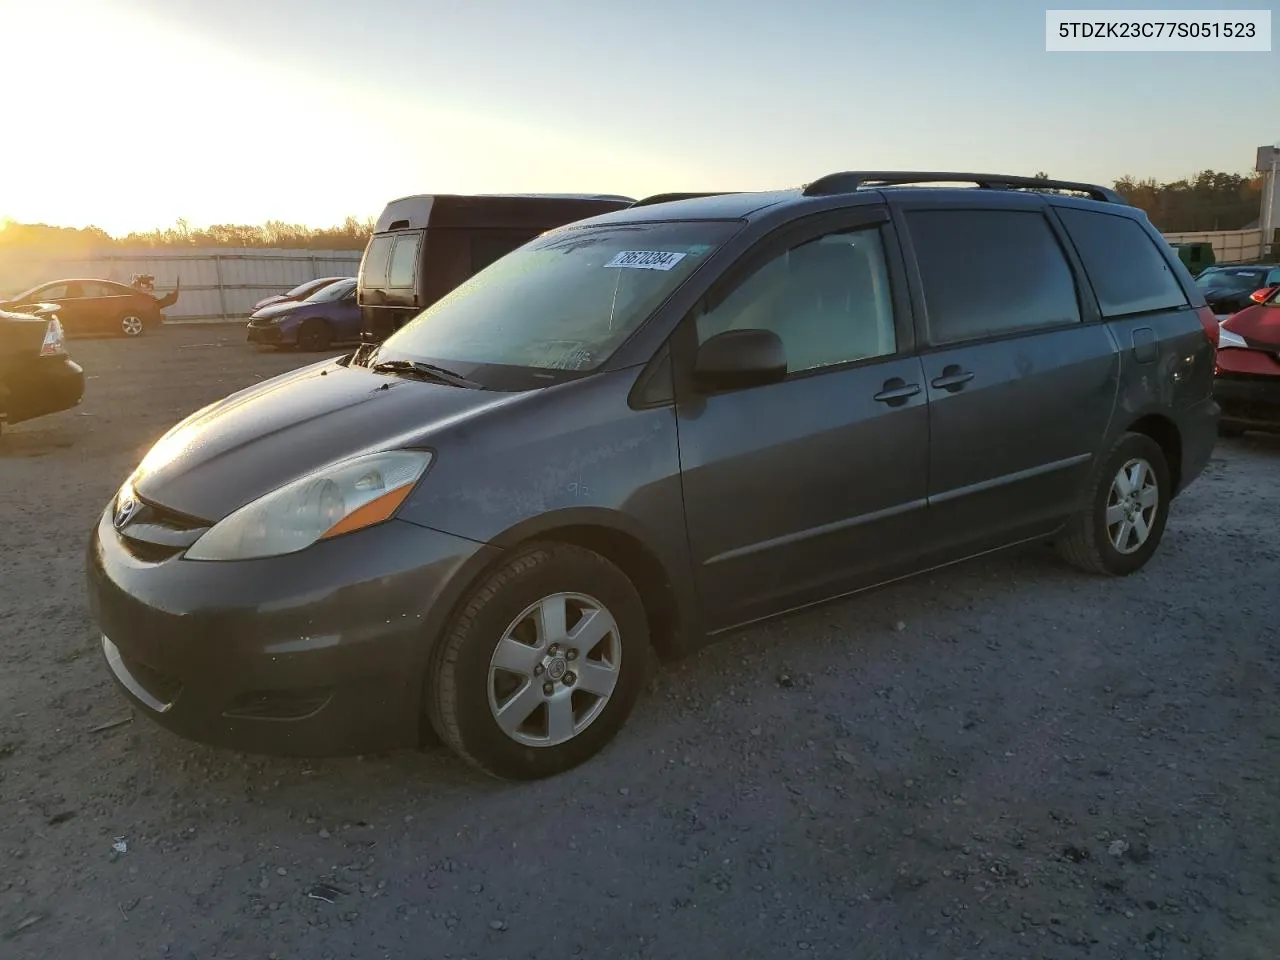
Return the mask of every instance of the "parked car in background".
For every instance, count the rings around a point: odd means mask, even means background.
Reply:
[[[57,305],[57,314],[68,337],[112,333],[134,338],[158,327],[164,322],[163,310],[175,303],[180,293],[180,282],[168,295],[158,298],[145,290],[113,281],[96,279],[68,279],[41,284],[0,303],[0,309],[22,312],[43,302]]]
[[[1251,298],[1254,293],[1262,288],[1280,285],[1280,265],[1270,264],[1247,264],[1243,265],[1218,265],[1207,269],[1198,275],[1195,282],[1202,291],[1209,306],[1220,320],[1248,307],[1255,303]]]
[[[1275,286],[1260,303],[1254,303],[1222,321],[1215,372],[1214,394],[1222,409],[1221,432],[1225,435],[1238,435],[1248,430],[1280,432],[1280,286]]]
[[[1052,540],[1068,562],[1100,576],[1137,572],[1158,549],[1173,500],[1205,469],[1217,436],[1212,364],[1219,328],[1188,272],[1142,212],[1105,187],[975,173],[832,173],[801,189],[638,204],[545,234],[481,271],[383,342],[255,385],[191,415],[158,441],[100,516],[87,549],[89,592],[106,666],[142,713],[194,739],[269,753],[330,754],[413,745],[425,718],[461,757],[502,778],[546,777],[584,762],[615,737],[643,687],[650,650],[677,655],[745,625],[1019,543]],[[1031,187],[1086,191],[1093,199],[1027,191]],[[904,186],[952,181],[981,189]]]
[[[81,401],[84,391],[84,371],[67,355],[62,325],[52,309],[36,307],[32,313],[18,313],[0,310],[0,432],[6,426],[74,407]]]
[[[322,288],[344,279],[349,279],[344,277],[324,277],[307,281],[282,294],[273,295],[260,300],[253,305],[255,311],[270,305],[287,301],[300,301],[317,292]]]
[[[327,284],[300,301],[281,301],[256,310],[248,322],[248,340],[252,343],[317,351],[327,350],[332,344],[360,340],[361,314],[356,301],[356,278],[340,278],[335,282]]]
[[[360,265],[357,297],[364,319],[362,337],[367,343],[380,341],[476,273],[543,232],[582,219],[625,208],[635,202],[632,198],[612,195],[441,195],[410,196],[390,202],[378,219]]]

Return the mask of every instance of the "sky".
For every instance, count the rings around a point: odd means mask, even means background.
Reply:
[[[1173,181],[1207,168],[1247,174],[1259,145],[1280,141],[1280,42],[1268,53],[1047,53],[1043,4],[1020,0],[899,0],[890,4],[850,0],[646,0],[643,5],[571,0],[0,0],[5,43],[0,218],[73,226],[96,225],[114,234],[175,224],[290,222],[322,226],[377,214],[390,198],[432,192],[604,192],[638,196],[664,191],[745,190],[791,187],[843,169],[944,169],[1025,174],[1109,183],[1124,174]],[[1169,3],[1124,8],[1239,9],[1246,3]]]

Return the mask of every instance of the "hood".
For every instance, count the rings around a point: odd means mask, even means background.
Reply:
[[[254,311],[250,319],[269,319],[285,316],[303,307],[303,301],[282,300],[273,303]]]
[[[1223,322],[1222,327],[1243,337],[1250,346],[1268,350],[1280,349],[1280,303],[1267,305],[1254,305],[1235,314]]]
[[[266,306],[282,302],[289,299],[285,295],[279,294],[267,297],[260,300],[254,304],[254,311],[259,310]]]
[[[439,428],[529,395],[473,390],[374,374],[362,368],[347,368],[334,361],[322,361],[231,395],[184,420],[156,443],[137,470],[134,487],[143,499],[192,517],[213,522],[284,484],[332,462],[375,451],[424,444]]]

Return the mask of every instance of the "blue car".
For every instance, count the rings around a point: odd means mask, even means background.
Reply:
[[[304,350],[325,351],[334,343],[360,340],[361,312],[356,300],[356,278],[347,278],[323,287],[302,300],[276,303],[260,308],[251,315],[248,325],[248,342],[276,346],[295,346]]]

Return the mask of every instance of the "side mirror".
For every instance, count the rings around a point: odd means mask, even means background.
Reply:
[[[787,363],[782,341],[774,332],[762,329],[741,329],[726,331],[712,337],[700,346],[696,354],[693,373],[695,385],[701,390],[707,392],[744,388],[778,382],[787,376]]]
[[[1255,291],[1251,294],[1249,299],[1254,303],[1261,304],[1265,302],[1277,288],[1273,287],[1267,287]]]

